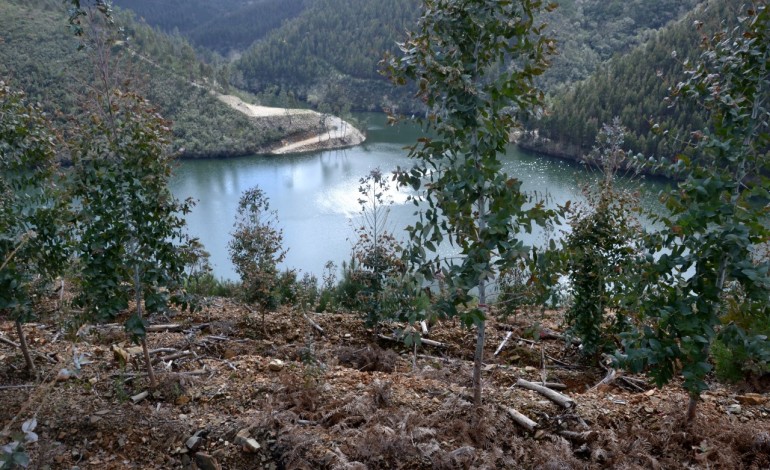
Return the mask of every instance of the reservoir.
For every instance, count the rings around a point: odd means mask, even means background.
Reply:
[[[198,202],[187,218],[190,234],[199,238],[210,254],[215,276],[230,279],[238,278],[228,258],[227,246],[233,228],[238,200],[244,191],[258,185],[269,197],[271,210],[276,210],[283,233],[284,246],[288,252],[282,267],[315,274],[319,279],[328,260],[338,265],[349,259],[355,238],[354,224],[360,224],[359,181],[376,167],[387,173],[399,167],[406,168],[412,165],[404,147],[413,144],[421,133],[413,126],[387,126],[385,115],[369,113],[356,116],[367,124],[367,142],[349,149],[320,151],[306,154],[180,161],[171,184],[172,192],[180,199],[191,197]],[[584,200],[581,190],[582,185],[597,178],[597,174],[576,163],[523,152],[511,145],[503,159],[505,171],[511,176],[522,180],[524,192],[546,196],[549,206]],[[388,220],[388,230],[404,239],[403,228],[414,220],[415,205],[407,201],[408,192],[395,190],[395,183],[391,183],[389,195],[393,202]],[[657,194],[664,186],[660,181],[636,180],[621,183],[641,190],[643,208],[654,209],[660,206]],[[541,230],[531,234],[521,234],[527,244],[544,245],[546,236]],[[557,237],[569,228],[563,225],[555,227],[552,236]]]

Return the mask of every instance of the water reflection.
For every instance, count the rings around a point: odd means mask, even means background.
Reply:
[[[172,184],[172,191],[180,198],[192,197],[200,201],[188,218],[190,233],[200,238],[212,257],[216,275],[227,278],[236,277],[227,255],[227,248],[239,198],[242,192],[256,185],[262,188],[270,199],[271,208],[277,211],[284,233],[284,245],[290,249],[283,265],[320,275],[326,262],[333,259],[338,264],[349,257],[354,235],[350,220],[358,215],[359,180],[378,166],[384,172],[411,165],[403,146],[413,143],[418,136],[416,129],[384,127],[384,116],[370,114],[368,140],[364,145],[352,149],[325,151],[309,154],[279,156],[258,156],[220,160],[182,161]],[[548,194],[551,204],[563,204],[568,200],[581,200],[581,182],[595,177],[577,164],[523,154],[512,148],[505,158],[504,168],[510,175],[522,180],[524,190],[531,193]],[[414,205],[406,202],[407,194],[393,190],[392,195],[394,202],[389,221],[395,232],[414,220]],[[655,189],[646,191],[644,205],[657,204],[656,193],[661,184],[648,182]],[[543,236],[539,231],[523,238],[526,243],[541,243]],[[639,183],[627,183],[635,187]]]

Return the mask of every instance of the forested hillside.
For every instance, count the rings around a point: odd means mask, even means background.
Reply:
[[[683,140],[693,131],[704,127],[707,118],[697,109],[672,108],[665,100],[669,93],[668,89],[683,78],[686,59],[691,61],[701,53],[699,46],[702,35],[696,28],[696,22],[702,23],[702,33],[710,33],[719,29],[724,21],[734,23],[740,11],[741,2],[737,0],[720,0],[710,2],[694,11],[683,19],[655,35],[644,45],[625,55],[615,57],[601,67],[588,79],[551,97],[546,116],[536,122],[529,123],[530,129],[537,129],[541,139],[530,138],[521,142],[524,147],[566,157],[579,157],[591,149],[602,124],[611,122],[614,116],[618,116],[622,124],[630,129],[625,138],[625,145],[634,152],[640,152],[647,156],[670,156],[682,149]],[[661,138],[664,132],[668,138]]]
[[[157,1],[147,0],[118,0],[113,3],[122,8],[134,10],[137,16],[149,24],[169,33],[177,32],[191,40],[197,46],[215,51],[224,56],[244,50],[272,30],[281,26],[284,21],[300,14],[308,4],[309,0],[226,0],[216,1],[182,0]]]
[[[624,54],[650,37],[654,31],[683,16],[704,0],[611,0],[607,1],[591,0],[558,0],[559,7],[543,18],[548,23],[547,34],[557,40],[558,55],[553,58],[551,66],[539,82],[542,87],[549,91],[588,77],[603,62],[618,54]]]
[[[315,104],[327,103],[334,108],[343,108],[347,105],[355,109],[378,110],[389,101],[385,96],[394,92],[378,71],[378,64],[385,52],[394,50],[407,27],[415,22],[418,14],[417,0],[364,0],[353,2],[334,0],[314,0],[311,6],[299,16],[251,47],[235,65],[235,72],[231,78],[233,84],[257,93],[276,88],[291,91],[296,95]],[[401,91],[395,101],[404,101],[409,92]]]
[[[403,33],[419,15],[418,4],[415,0],[358,1],[354,4],[337,0],[314,0],[311,6],[299,16],[254,45],[237,63],[232,82],[253,92],[263,92],[271,88],[281,87],[313,102],[336,104],[335,100],[344,97],[354,109],[375,109],[399,104],[403,111],[418,107],[404,90],[395,91],[378,76],[377,65],[385,51],[394,51],[396,42],[402,40]],[[562,0],[554,12],[545,14],[540,20],[549,24],[548,34],[557,40],[559,55],[552,59],[552,68],[538,81],[547,91],[586,77],[603,61],[640,43],[652,29],[660,27],[686,13],[701,0],[589,1]]]
[[[407,29],[419,16],[419,3],[415,0],[358,0],[354,2],[335,0],[227,0],[219,2],[184,1],[118,0],[117,5],[134,10],[147,23],[170,33],[178,32],[190,40],[205,57],[211,50],[234,59],[228,71],[229,82],[235,86],[263,95],[293,95],[318,107],[325,105],[338,112],[347,108],[378,111],[384,107],[407,111],[420,109],[408,90],[392,88],[378,72],[378,62],[386,51],[393,51]],[[552,66],[537,83],[550,92],[589,76],[602,62],[643,42],[656,29],[680,17],[703,0],[583,0],[560,0],[555,11],[544,15],[541,19],[548,24],[547,33],[556,40],[559,54],[552,58]]]
[[[182,38],[159,35],[150,27],[133,21],[130,14],[118,14],[115,19],[123,28],[125,38],[112,47],[115,63],[136,88],[158,106],[164,117],[173,121],[174,147],[187,156],[241,155],[252,153],[284,135],[278,130],[258,124],[220,102],[203,87],[194,85],[193,82],[214,86],[216,72],[211,67],[197,60],[194,49]],[[76,114],[89,85],[89,76],[93,76],[93,65],[86,50],[78,51],[78,43],[68,31],[64,9],[59,0],[43,0],[21,1],[0,0],[0,76],[17,88],[22,89],[35,101],[40,102],[51,116],[57,116],[59,125],[66,125],[67,117]]]

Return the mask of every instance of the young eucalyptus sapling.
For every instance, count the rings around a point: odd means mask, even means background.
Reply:
[[[614,336],[625,330],[627,314],[626,301],[633,297],[628,294],[635,290],[634,268],[638,265],[637,248],[638,241],[641,237],[641,228],[633,216],[638,207],[638,195],[624,190],[617,185],[618,174],[627,166],[629,160],[623,147],[625,131],[617,117],[612,123],[603,125],[597,136],[597,145],[585,159],[586,164],[598,167],[600,174],[598,185],[585,185],[583,189],[588,204],[573,206],[568,220],[572,230],[566,237],[564,251],[565,272],[569,277],[572,301],[564,316],[571,332],[580,339],[583,355],[596,358],[601,353],[615,351]]]
[[[261,312],[263,330],[265,326],[265,315],[268,310],[278,307],[278,297],[276,291],[278,284],[278,264],[284,260],[287,251],[282,248],[283,232],[278,226],[277,212],[270,210],[269,199],[258,186],[245,191],[239,201],[232,239],[228,244],[230,258],[242,282],[244,300],[257,303]]]
[[[486,287],[497,271],[506,268],[528,252],[522,241],[516,237],[521,230],[530,230],[533,222],[544,223],[550,215],[541,204],[528,205],[531,201],[521,190],[521,181],[503,172],[499,155],[504,152],[518,116],[532,112],[543,99],[533,82],[547,67],[546,58],[554,44],[541,35],[542,27],[536,25],[535,15],[543,8],[540,0],[424,0],[416,30],[408,33],[399,57],[385,58],[386,71],[397,85],[415,82],[418,89],[417,96],[426,106],[425,117],[417,117],[426,134],[410,149],[410,155],[416,162],[413,168],[398,170],[398,182],[419,192],[414,204],[422,201],[417,222],[408,228],[411,244],[406,253],[422,277],[430,281],[440,272],[445,280],[450,299],[445,304],[447,315],[459,315],[466,324],[478,327],[473,377],[474,402],[481,405],[481,369],[485,339]],[[444,240],[458,249],[461,256],[455,261],[442,260],[436,249]],[[478,296],[478,306],[465,310],[458,309],[464,305],[471,305],[474,290]]]
[[[770,238],[770,229],[767,224],[770,175],[770,11],[764,1],[751,4],[737,28],[703,39],[706,49],[685,80],[672,89],[673,99],[693,102],[705,107],[711,117],[711,127],[692,135],[699,152],[696,158],[679,157],[667,170],[682,179],[666,200],[670,214],[656,219],[665,228],[650,243],[650,260],[656,252],[660,258],[652,263],[638,328],[626,337],[624,362],[637,371],[646,367],[659,385],[669,382],[680,370],[690,398],[686,419],[693,420],[701,392],[707,389],[706,376],[711,369],[709,355],[712,344],[720,336],[746,336],[730,334],[741,328],[737,324],[721,325],[733,293],[740,292],[748,315],[769,320],[770,291],[769,264],[767,260],[753,260],[753,251]],[[759,344],[769,345],[765,337]]]
[[[359,267],[353,274],[363,286],[363,292],[359,293],[361,307],[365,309],[368,324],[374,325],[382,319],[383,295],[389,283],[403,272],[403,266],[400,258],[402,247],[396,238],[387,228],[388,217],[392,200],[387,193],[390,188],[387,177],[378,168],[373,170],[366,176],[360,179],[359,192],[361,196],[358,201],[361,207],[361,224],[355,229],[358,237],[353,247],[353,257],[358,263]]]
[[[174,160],[168,149],[169,125],[147,101],[135,94],[113,91],[109,97],[97,96],[97,102],[110,104],[104,109],[105,118],[95,113],[90,124],[82,128],[80,141],[72,148],[74,191],[80,202],[76,220],[81,287],[75,303],[85,308],[92,318],[98,321],[110,320],[128,307],[133,299],[135,311],[125,325],[135,340],[141,340],[151,385],[155,388],[156,382],[147,351],[144,312],[155,313],[166,311],[170,304],[188,307],[188,299],[183,290],[188,238],[185,233],[185,222],[182,216],[188,213],[192,204],[189,200],[181,202],[173,196],[168,186]]]
[[[66,198],[57,183],[58,171],[54,161],[56,138],[40,107],[26,103],[23,94],[13,90],[0,80],[0,312],[9,314],[14,321],[27,368],[34,373],[35,369],[21,325],[32,317],[34,304],[41,288],[51,282],[63,271],[68,255],[68,235],[64,227]]]

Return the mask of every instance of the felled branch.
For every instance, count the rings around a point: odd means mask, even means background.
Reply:
[[[559,435],[575,443],[582,444],[593,442],[597,437],[598,435],[596,431],[589,431],[579,432],[566,430],[557,431]]]
[[[425,338],[420,338],[421,344],[442,348],[446,348],[446,344],[436,341]],[[379,338],[391,341],[400,342],[399,339],[382,334],[378,334]]]
[[[532,431],[539,426],[537,423],[521,413],[514,409],[509,407],[503,407],[507,412],[512,419],[519,425],[523,427],[529,431]]]
[[[562,394],[551,389],[523,379],[518,379],[515,385],[538,392],[550,400],[567,409],[574,407],[575,403],[572,399]]]
[[[11,340],[4,337],[5,336],[0,336],[0,342],[15,348],[19,348],[21,346]]]
[[[508,331],[505,337],[494,353],[494,356],[496,356],[501,352],[503,348],[511,337],[513,333],[511,332],[513,331]]]
[[[310,318],[307,314],[303,313],[304,318],[306,319],[311,326],[323,336],[325,333],[323,329],[323,328]]]

